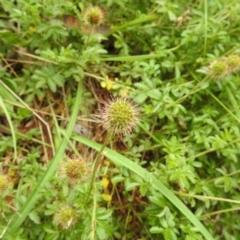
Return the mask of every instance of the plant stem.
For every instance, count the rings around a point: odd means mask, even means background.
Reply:
[[[112,134],[112,131],[109,131],[100,150],[97,154],[94,164],[92,176],[90,185],[87,196],[86,203],[87,203],[93,186],[93,184],[95,177],[99,164],[102,154],[102,153],[104,149],[108,143],[110,138],[111,138]]]
[[[229,97],[229,99],[234,109],[238,119],[240,119],[240,110],[237,102],[231,90],[228,86],[226,86],[226,90]]]
[[[97,205],[96,196],[96,187],[94,181],[93,183],[93,205],[92,214],[91,223],[90,236],[90,240],[94,240],[95,238],[96,221],[96,209]]]
[[[214,96],[215,95],[211,93],[211,92],[207,90],[208,94],[212,96],[211,97],[219,103],[232,117],[239,123],[240,123],[240,119],[231,112],[228,107],[225,106],[218,98]]]

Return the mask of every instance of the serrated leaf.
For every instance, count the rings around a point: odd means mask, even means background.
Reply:
[[[56,92],[57,88],[55,83],[54,82],[50,80],[49,82],[48,80],[48,85],[50,88],[52,92]]]
[[[40,88],[46,84],[46,79],[41,79],[40,81],[39,79],[35,86],[35,88],[38,88],[36,89]]]
[[[139,183],[135,182],[130,182],[126,183],[125,187],[127,191],[131,191],[132,190],[136,187],[140,185]]]
[[[156,227],[151,227],[149,231],[154,234],[161,233],[165,230],[164,229],[159,227],[154,226]]]
[[[113,176],[115,177],[111,178],[111,182],[114,184],[116,184],[120,182],[123,182],[125,179],[126,178],[121,175],[116,175],[118,176]]]
[[[163,208],[166,206],[166,201],[163,197],[157,196],[151,196],[149,197],[150,201],[151,201],[157,205]]]
[[[41,222],[39,217],[37,213],[34,211],[30,213],[28,214],[30,215],[28,215],[31,220],[36,224],[40,224],[40,222]]]
[[[112,212],[105,209],[106,208],[102,208],[97,211],[102,211],[99,213],[97,213],[97,219],[100,220],[104,220],[108,219],[112,216]]]
[[[148,190],[148,185],[146,184],[141,184],[139,189],[142,196],[146,196],[146,194]]]

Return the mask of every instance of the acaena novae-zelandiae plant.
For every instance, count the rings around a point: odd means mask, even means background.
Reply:
[[[88,194],[88,197],[92,189],[93,184],[96,172],[98,167],[102,152],[113,136],[121,135],[126,136],[130,134],[135,129],[139,122],[140,111],[141,112],[139,107],[133,103],[133,101],[125,97],[121,98],[122,97],[115,97],[110,98],[110,99],[103,101],[103,106],[99,109],[99,113],[97,116],[97,120],[107,132],[107,135],[105,139],[101,149],[98,153],[95,160],[92,175],[92,177]]]

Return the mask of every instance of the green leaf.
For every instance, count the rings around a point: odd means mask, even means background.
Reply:
[[[40,88],[46,84],[46,79],[41,79],[36,83],[35,88]]]
[[[162,228],[158,227],[154,226],[156,227],[151,227],[149,231],[152,233],[157,234],[157,233],[161,233],[165,230]]]
[[[18,157],[17,156],[17,143],[15,131],[12,120],[11,121],[11,117],[8,109],[3,100],[1,96],[0,97],[0,106],[2,109],[5,115],[7,120],[10,127],[10,132],[11,130],[13,144],[14,150],[14,158]],[[3,86],[0,86],[0,90],[1,88]]]
[[[141,184],[137,183],[138,182],[125,182],[125,186],[127,191],[131,191],[132,190]]]
[[[30,213],[28,214],[30,215],[28,215],[31,220],[36,224],[40,224],[41,222],[39,215],[38,216],[37,212],[33,211]]]
[[[120,175],[116,175],[118,176],[113,176],[115,177],[111,178],[111,182],[114,184],[116,184],[123,181],[123,180],[126,178]]]
[[[149,185],[145,183],[144,183],[140,185],[140,189],[139,189],[142,196],[146,196],[147,190],[148,192]]]

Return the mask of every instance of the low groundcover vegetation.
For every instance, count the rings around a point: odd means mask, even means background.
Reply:
[[[157,239],[170,240],[240,240],[240,235],[239,154],[240,144],[240,85],[239,2],[235,0],[172,1],[164,0],[126,0],[122,1],[112,0],[89,1],[63,0],[1,0],[0,11],[0,161],[0,238],[8,240],[118,240],[153,240]]]

